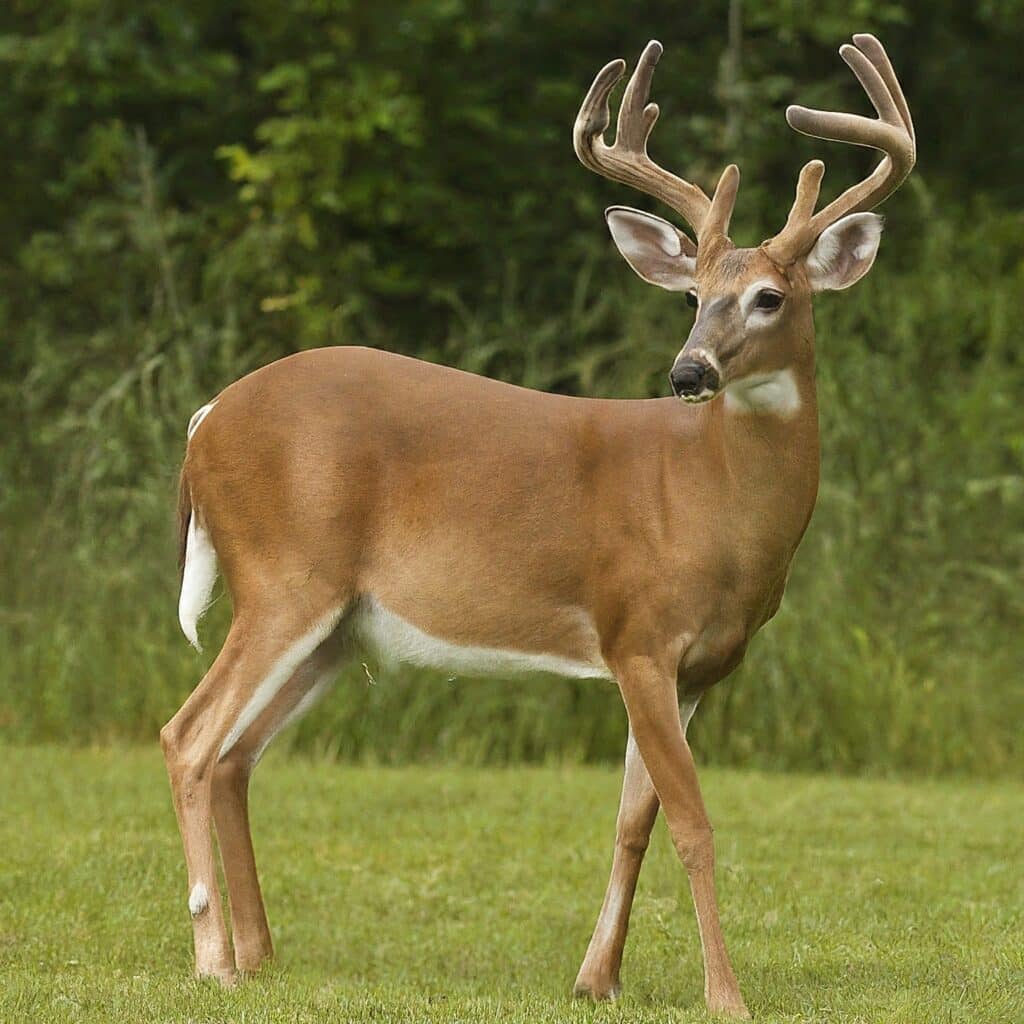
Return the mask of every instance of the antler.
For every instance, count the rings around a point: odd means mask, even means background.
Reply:
[[[584,100],[576,119],[573,134],[574,149],[579,159],[586,167],[611,180],[628,185],[665,203],[682,216],[700,236],[712,202],[700,187],[677,177],[657,165],[647,154],[647,143],[659,113],[659,106],[647,102],[654,69],[663,51],[662,44],[653,40],[647,44],[627,85],[619,111],[614,144],[608,147],[602,135],[610,123],[609,97],[612,90],[625,73],[626,63],[621,59],[610,62],[596,76]]]
[[[845,44],[839,51],[864,88],[878,115],[877,119],[846,113],[813,110],[800,106],[790,106],[785,113],[791,128],[810,136],[875,148],[885,156],[868,177],[847,190],[818,213],[813,213],[825,165],[819,160],[809,162],[801,171],[794,202],[785,226],[765,247],[773,258],[784,265],[807,253],[825,229],[849,213],[869,210],[878,205],[898,188],[909,174],[916,160],[916,142],[909,108],[891,63],[882,44],[871,34],[856,34],[853,38],[854,45]]]

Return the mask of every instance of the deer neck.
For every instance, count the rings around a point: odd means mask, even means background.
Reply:
[[[683,529],[692,517],[695,443],[709,461],[703,480],[713,479],[716,528],[751,562],[750,569],[771,576],[774,569],[784,570],[802,538],[815,504],[819,475],[819,433],[814,366],[812,357],[803,365],[791,367],[781,379],[747,380],[742,387],[702,406],[675,408],[677,426],[670,472],[683,487],[669,487],[675,493],[687,495],[675,513]],[[711,500],[701,482],[702,502]]]
[[[815,371],[812,355],[804,364],[730,387],[716,409],[724,459],[728,467],[732,515],[751,539],[762,534],[760,549],[769,557],[791,558],[808,524],[816,500],[819,477],[820,450]]]

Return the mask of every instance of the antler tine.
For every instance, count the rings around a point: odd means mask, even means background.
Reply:
[[[724,169],[712,197],[710,207],[703,226],[698,236],[698,253],[706,259],[713,252],[720,251],[721,243],[727,239],[730,222],[737,195],[740,178],[739,168],[734,164],[730,164]]]
[[[894,69],[882,44],[876,37],[870,34],[861,33],[853,35],[853,41],[856,47],[867,56],[881,76],[891,97],[896,105],[901,119],[916,147],[916,139],[910,110]]]
[[[849,213],[868,210],[878,205],[902,184],[916,161],[916,144],[910,112],[897,78],[883,46],[873,35],[859,34],[853,37],[855,45],[844,44],[839,51],[862,85],[878,115],[876,119],[848,113],[816,110],[791,105],[786,112],[787,121],[795,130],[810,136],[874,148],[883,153],[883,158],[868,177],[850,188],[815,215],[813,208],[824,167],[819,161],[813,161],[802,170],[795,201],[783,230],[766,244],[770,254],[781,262],[791,262],[809,250],[823,230]],[[812,202],[807,198],[813,192]]]
[[[762,244],[772,258],[783,264],[789,263],[799,255],[804,233],[807,229],[817,203],[825,167],[821,160],[813,160],[806,163],[799,174],[794,201],[784,226],[775,237]]]
[[[601,162],[597,155],[597,151],[607,148],[603,136],[610,122],[609,96],[614,86],[625,72],[626,64],[624,60],[618,59],[608,63],[598,72],[583,101],[574,124],[573,135],[574,149],[579,160],[587,167],[597,173],[602,173]]]
[[[711,203],[701,188],[666,171],[647,155],[647,143],[659,113],[658,105],[647,102],[654,69],[663,51],[661,44],[653,40],[647,44],[627,85],[618,115],[615,142],[609,147],[603,137],[610,121],[609,97],[613,88],[625,73],[626,63],[621,60],[610,62],[596,76],[582,104],[574,126],[573,137],[575,152],[584,166],[611,180],[628,185],[665,203],[682,216],[699,235]]]
[[[821,182],[824,176],[825,166],[821,160],[812,160],[802,167],[798,180],[795,198],[785,226],[784,231],[796,225],[809,221],[813,213],[819,196]]]
[[[647,44],[627,85],[621,102],[616,127],[616,145],[622,144],[625,150],[639,154],[646,154],[646,146],[660,112],[657,104],[647,102],[655,68],[663,52],[660,42],[653,40]]]

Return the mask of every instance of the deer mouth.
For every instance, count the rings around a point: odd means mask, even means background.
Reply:
[[[701,404],[711,400],[719,394],[719,389],[713,390],[709,388],[705,387],[699,392],[694,394],[678,394],[678,398],[682,401],[688,404]]]

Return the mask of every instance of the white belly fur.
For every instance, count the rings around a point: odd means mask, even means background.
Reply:
[[[424,632],[371,598],[364,601],[353,621],[354,635],[385,663],[406,663],[453,673],[481,677],[537,672],[544,672],[572,678],[611,678],[611,674],[603,661],[597,658],[592,662],[575,661],[556,655],[531,653],[502,648],[457,645]]]

